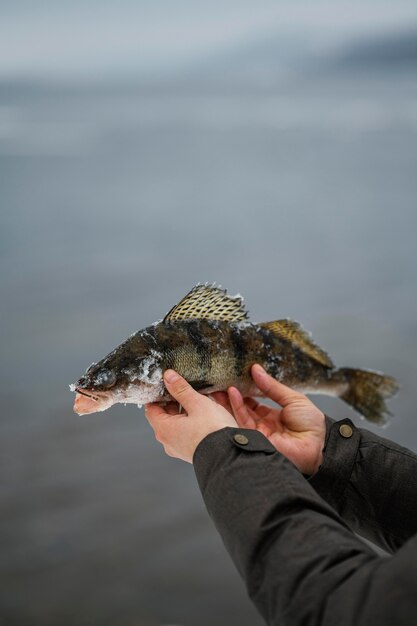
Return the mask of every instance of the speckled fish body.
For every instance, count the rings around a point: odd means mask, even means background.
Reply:
[[[250,324],[240,296],[232,298],[215,286],[198,285],[161,321],[135,333],[98,363],[92,365],[72,388],[77,393],[74,408],[80,415],[107,409],[116,402],[142,404],[169,400],[163,381],[163,372],[170,368],[175,369],[196,389],[205,394],[235,386],[246,396],[260,395],[251,378],[250,371],[253,363],[259,363],[275,378],[289,386],[308,393],[322,393],[341,397],[369,419],[380,423],[387,412],[383,398],[389,397],[396,389],[395,380],[377,373],[347,368],[337,369],[326,353],[313,343],[310,337],[295,321],[281,320],[259,324]]]

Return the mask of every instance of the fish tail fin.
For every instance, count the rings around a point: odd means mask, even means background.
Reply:
[[[388,418],[391,414],[387,408],[385,400],[395,394],[399,388],[397,381],[392,377],[376,372],[358,369],[348,368],[340,368],[334,372],[333,378],[334,382],[345,383],[344,388],[339,397],[370,421],[381,425],[388,422]]]

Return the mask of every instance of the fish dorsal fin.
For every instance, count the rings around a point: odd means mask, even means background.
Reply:
[[[334,365],[327,353],[315,344],[311,338],[310,334],[302,328],[300,324],[290,319],[283,319],[259,324],[259,326],[267,329],[281,338],[289,341],[315,360],[326,367],[332,368]]]
[[[226,291],[214,285],[204,284],[206,285],[198,284],[176,305],[169,311],[163,320],[163,323],[174,321],[192,319],[206,319],[235,322],[247,320],[248,314],[244,306],[242,297],[238,295],[233,297],[228,295]]]

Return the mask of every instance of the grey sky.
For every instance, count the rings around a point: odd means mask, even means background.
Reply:
[[[405,0],[375,2],[370,0],[343,2],[316,0],[285,1],[267,0],[254,1],[236,0],[202,2],[189,0],[129,1],[69,1],[49,0],[12,2],[3,0],[0,4],[0,75],[54,75],[69,74],[82,75],[94,71],[109,73],[125,69],[143,71],[181,64],[243,42],[269,35],[303,37],[304,40],[323,47],[336,45],[347,38],[409,28],[417,23],[417,2]]]

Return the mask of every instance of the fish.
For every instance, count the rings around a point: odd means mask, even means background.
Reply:
[[[398,391],[398,383],[394,378],[375,371],[347,367],[337,368],[327,353],[313,342],[310,334],[297,322],[288,318],[260,323],[252,323],[241,295],[229,296],[227,290],[213,284],[198,284],[160,320],[132,335],[97,363],[92,363],[83,376],[69,388],[75,393],[74,412],[83,415],[106,410],[116,403],[134,403],[140,406],[155,402],[164,403],[172,400],[164,385],[163,374],[167,369],[175,369],[196,390],[204,394],[227,390],[231,386],[238,388],[244,397],[263,396],[251,377],[251,366],[257,362],[274,378],[292,388],[306,394],[318,393],[338,397],[368,420],[377,424],[384,424],[390,414],[385,401]]]

